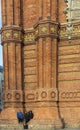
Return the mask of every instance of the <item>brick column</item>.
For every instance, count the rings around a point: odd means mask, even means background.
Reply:
[[[57,33],[58,25],[57,23],[47,19],[48,20],[41,20],[34,26],[35,34],[35,38],[37,46],[37,88],[34,93],[35,93],[35,101],[37,101],[37,102],[34,106],[36,107],[33,110],[35,115],[35,119],[37,123],[41,122],[41,124],[54,124],[57,119],[59,121],[58,123],[60,124],[59,118],[57,104],[58,95],[57,90],[57,39],[58,35]],[[54,116],[55,114],[56,112],[56,116]],[[44,121],[45,119],[45,123]]]
[[[18,0],[15,1],[11,0],[12,1],[7,0],[2,2],[2,7],[3,19],[2,36],[3,55],[3,59],[4,73],[4,92],[3,96],[4,104],[4,108],[2,112],[2,118],[4,122],[3,123],[5,122],[13,124],[17,123],[16,111],[23,110],[23,100],[22,83],[22,55],[21,51],[22,41],[22,34],[21,32],[22,28],[20,26],[20,1]],[[5,118],[4,116],[5,114]]]
[[[4,113],[6,109],[8,113],[8,109],[10,109],[13,113],[13,109],[15,112],[18,111],[20,108],[22,111],[23,107],[23,102],[22,85],[22,77],[21,56],[21,28],[19,27],[11,26],[7,26],[9,27],[4,27],[2,30],[2,36],[3,40],[2,38],[3,52],[3,57],[4,73],[4,107],[3,111]],[[14,115],[15,117],[16,119],[16,115]]]

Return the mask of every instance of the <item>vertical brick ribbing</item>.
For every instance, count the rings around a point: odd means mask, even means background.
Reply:
[[[38,2],[39,6],[39,17],[42,17],[43,13],[42,15],[43,12],[42,9],[43,11],[42,5],[43,7],[43,0],[39,0],[39,4]]]
[[[46,19],[46,3],[47,5],[46,0],[44,0],[43,3],[43,19]]]
[[[57,13],[57,0],[52,0],[51,3],[51,19],[55,21],[56,21]]]
[[[43,85],[44,89],[46,85],[46,42],[47,41],[43,40]]]
[[[2,17],[3,27],[6,23],[6,19],[5,6],[5,0],[2,0]]]
[[[19,26],[20,22],[20,0],[14,0],[14,24]]]
[[[9,79],[8,75],[9,77],[8,72],[8,49],[7,44],[4,44],[3,49],[3,54],[4,58],[3,59],[4,71],[4,86],[5,90],[8,90],[9,83]],[[5,61],[5,59],[6,59],[6,60]]]
[[[43,55],[42,50],[43,44],[43,40],[41,39],[43,38],[39,39],[38,44],[38,70],[39,74],[38,72],[39,78],[39,88],[42,88],[43,84],[43,76],[42,65],[43,59],[42,61]]]
[[[21,90],[22,88],[22,75],[21,62],[21,46],[22,45],[18,44],[16,46],[16,56],[15,54],[16,58],[16,88],[17,90]]]
[[[52,67],[52,79],[51,77],[52,83],[52,88],[56,88],[57,86],[57,41],[58,40],[54,39],[52,41],[52,50],[51,48],[52,56],[52,63],[51,61]]]
[[[13,0],[8,1],[10,0],[6,0],[6,4],[7,12],[7,25],[12,25],[13,23]]]
[[[8,68],[9,66],[9,89],[11,90],[15,90],[16,88],[16,81],[15,77],[16,79],[15,74],[15,44],[11,43],[10,44],[9,46],[8,44],[8,54],[9,64]]]
[[[45,71],[46,75],[45,73],[46,81],[46,86],[44,87],[49,88],[51,87],[51,38],[47,37],[49,38],[46,38],[46,45],[45,43],[46,49],[46,53],[45,51],[46,55],[45,65],[46,63],[45,68],[46,66],[45,70],[46,69]]]

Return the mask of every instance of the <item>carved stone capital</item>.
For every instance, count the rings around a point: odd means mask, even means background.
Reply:
[[[58,36],[58,23],[55,22],[51,20],[42,20],[38,22],[34,27],[35,40],[36,39],[42,37],[50,37],[57,38]]]
[[[58,23],[55,22],[50,20],[43,20],[45,21],[41,20],[35,24],[33,28],[25,30],[24,31],[24,44],[31,44],[35,42],[35,40],[42,37],[42,38],[47,37],[57,38],[58,36]]]
[[[5,43],[14,42],[21,43],[22,39],[22,37],[21,32],[22,28],[17,26],[11,25],[13,26],[7,26],[2,28],[2,45]]]

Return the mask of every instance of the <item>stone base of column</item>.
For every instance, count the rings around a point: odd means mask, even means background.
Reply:
[[[19,124],[18,123],[18,122],[16,114],[17,113],[15,109],[13,108],[5,108],[5,110],[4,108],[0,114],[0,124],[3,125],[10,125],[8,124],[13,125]]]

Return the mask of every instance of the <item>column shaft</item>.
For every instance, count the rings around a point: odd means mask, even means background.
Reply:
[[[11,90],[15,90],[16,88],[16,78],[15,65],[15,43],[10,43],[8,46],[8,59],[9,63],[8,61],[9,74],[8,72],[9,78],[9,89]]]
[[[46,86],[44,87],[49,88],[51,87],[51,38],[47,37],[46,40],[45,47],[46,45],[46,52],[44,53],[46,53],[45,66],[45,74],[46,82]]]
[[[52,59],[51,63],[52,65],[52,69],[51,72],[52,70],[51,78],[52,84],[52,88],[56,88],[57,86],[57,40],[56,39],[52,39],[52,45],[51,50],[52,56],[51,61]]]
[[[7,1],[4,0],[0,1],[2,2],[2,15],[3,27],[6,23],[6,5],[5,7],[6,3],[5,2]]]
[[[12,25],[13,23],[13,0],[6,0],[6,5],[7,11],[6,9],[7,13],[7,25]]]
[[[22,64],[21,57],[22,57],[21,54],[21,46],[22,45],[18,44],[16,46],[16,88],[17,90],[21,90],[22,88],[22,69],[21,64],[22,66],[21,62]]]
[[[4,89],[7,90],[8,90],[9,86],[9,81],[8,68],[8,50],[7,43],[5,43],[5,45],[3,47],[3,60],[4,72]]]
[[[42,37],[40,40],[39,38],[38,45],[38,76],[39,88],[42,88],[43,86],[43,64],[42,66],[43,62],[43,54],[42,50],[43,46],[43,42]]]

